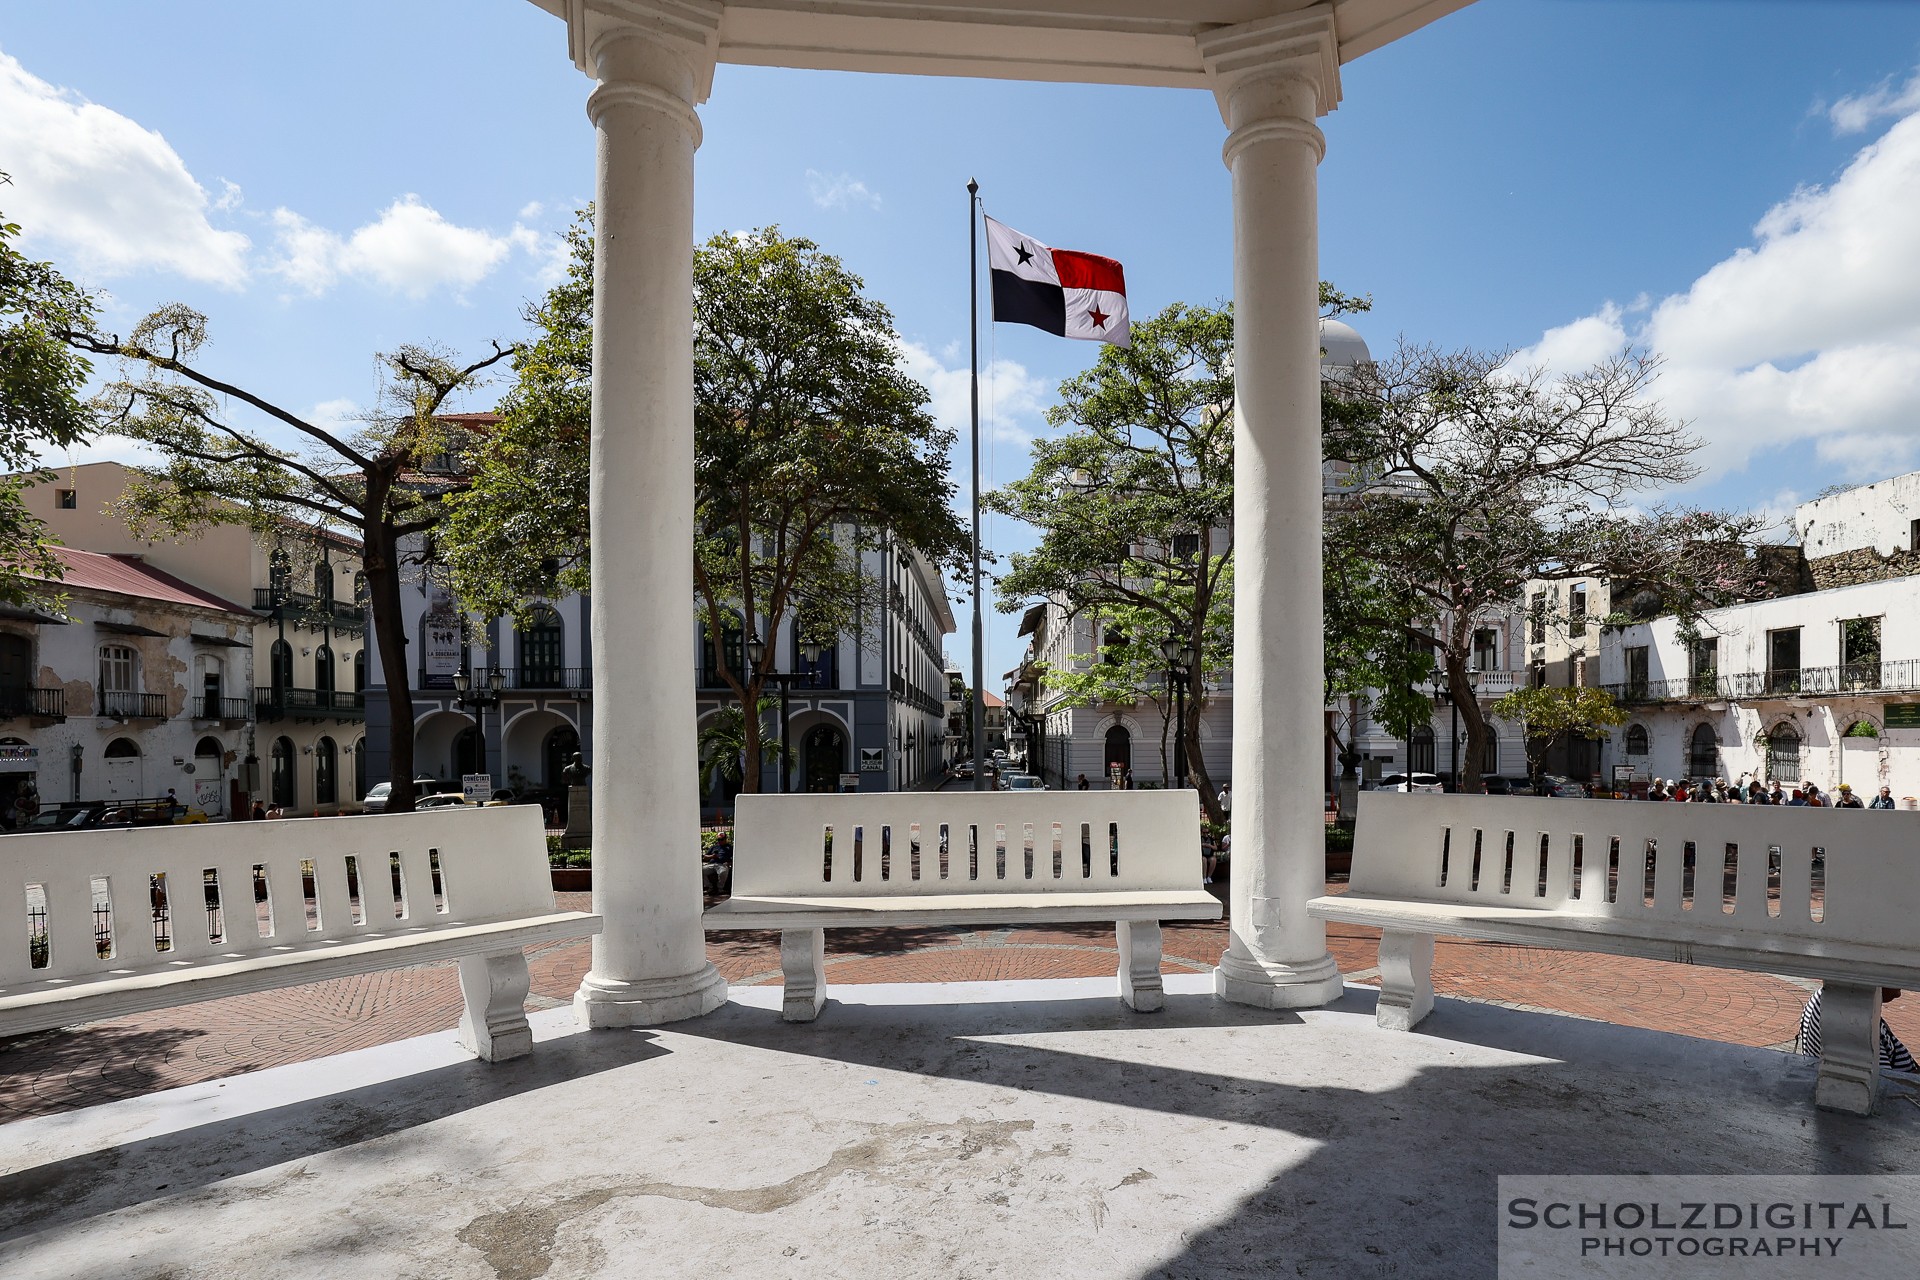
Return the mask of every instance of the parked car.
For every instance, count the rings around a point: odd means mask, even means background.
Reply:
[[[60,804],[56,807],[44,809],[30,821],[20,826],[21,832],[42,832],[87,829],[97,825],[108,804],[103,801]]]
[[[969,758],[956,763],[951,770],[953,777],[957,779],[972,779],[974,775],[974,764]]]
[[[421,811],[449,807],[461,807],[469,803],[462,792],[448,792],[416,798],[415,811]]]
[[[1046,790],[1047,786],[1040,777],[1030,774],[1009,774],[1003,778],[1000,785],[1002,790],[1015,791],[1027,791]]]
[[[380,782],[370,789],[362,801],[362,808],[367,813],[385,813],[391,791],[392,782]],[[416,777],[414,781],[416,794],[416,807],[419,807],[418,797],[426,795],[441,785],[439,779],[428,777]]]
[[[1427,794],[1443,794],[1444,788],[1441,780],[1436,774],[1421,772],[1409,774],[1390,774],[1382,777],[1372,789],[1378,791]]]
[[[1483,779],[1485,792],[1490,795],[1529,796],[1536,794],[1533,785],[1529,779],[1491,776]]]
[[[1558,775],[1542,774],[1537,794],[1559,798],[1587,798],[1588,789],[1582,784]]]

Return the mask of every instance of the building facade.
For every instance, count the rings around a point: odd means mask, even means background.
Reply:
[[[149,541],[132,534],[116,506],[135,473],[120,463],[100,462],[62,469],[55,480],[25,489],[25,504],[63,545],[120,557],[137,556],[141,562],[213,596],[249,608],[254,618],[249,668],[258,681],[245,689],[227,679],[224,697],[248,699],[249,756],[258,763],[249,796],[296,814],[326,814],[357,806],[367,763],[364,698],[367,676],[362,574],[359,547],[352,539],[303,527],[290,532],[289,541],[305,546],[299,563],[273,552],[243,525],[214,525],[188,539]]]
[[[111,556],[60,547],[63,580],[46,584],[50,603],[31,608],[0,607],[0,815],[18,812],[18,801],[30,792],[42,810],[61,803],[154,799],[168,794],[217,818],[245,809],[257,780],[252,721],[254,613],[128,555]]]

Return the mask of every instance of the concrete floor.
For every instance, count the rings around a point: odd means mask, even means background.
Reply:
[[[1811,1109],[1812,1064],[1787,1055],[1445,999],[1416,1035],[1374,1028],[1371,991],[1353,989],[1330,1010],[1271,1015],[1214,1002],[1204,975],[1173,975],[1164,1013],[1132,1016],[1111,996],[1112,980],[842,988],[817,1024],[781,1024],[777,989],[745,989],[711,1018],[652,1031],[577,1033],[566,1009],[537,1014],[535,1054],[495,1068],[463,1059],[448,1033],[0,1127],[0,1276],[196,1280],[219,1277],[451,1277],[508,1280],[597,1276],[1176,1276],[1473,1277],[1494,1275],[1495,1177],[1501,1173],[1876,1173],[1920,1169],[1920,1092],[1894,1083],[1878,1117],[1861,1121]]]

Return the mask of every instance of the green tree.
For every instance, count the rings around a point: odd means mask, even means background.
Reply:
[[[1067,663],[1047,673],[1049,682],[1076,697],[1120,701],[1160,697],[1166,664],[1157,647],[1163,638],[1193,648],[1199,669],[1188,695],[1186,756],[1209,819],[1220,821],[1216,789],[1198,746],[1197,728],[1213,678],[1230,665],[1234,399],[1232,310],[1175,304],[1133,328],[1131,348],[1104,346],[1092,368],[1064,382],[1048,422],[1062,433],[1035,441],[1030,474],[984,497],[983,506],[1023,521],[1040,534],[1034,551],[1013,554],[997,585],[1002,612],[1018,612],[1036,597],[1064,602],[1070,617],[1090,616],[1097,632],[1127,636],[1083,674]]]
[[[440,419],[449,398],[477,384],[486,369],[508,356],[505,348],[466,364],[428,347],[408,346],[382,358],[387,377],[381,400],[359,432],[339,435],[235,383],[214,377],[193,364],[207,341],[207,318],[188,307],[173,304],[148,315],[125,340],[78,331],[67,340],[90,353],[120,357],[122,372],[94,401],[102,430],[151,446],[163,456],[163,466],[142,470],[122,500],[122,512],[135,532],[148,537],[187,535],[217,524],[248,526],[263,543],[300,557],[312,556],[330,531],[360,540],[372,625],[391,704],[389,813],[411,811],[414,800],[413,715],[401,599],[402,543],[435,530],[447,500],[467,485],[457,466],[446,465],[473,445],[466,433]],[[227,412],[229,404],[256,415],[258,425],[239,425]]]
[[[955,489],[945,469],[953,436],[927,413],[928,392],[903,373],[891,314],[840,261],[813,242],[768,230],[715,236],[695,254],[695,551],[692,585],[718,673],[740,706],[757,705],[766,686],[763,670],[737,670],[724,636],[765,626],[769,643],[797,618],[806,636],[826,642],[851,629],[877,586],[862,569],[863,553],[893,543],[915,548],[939,570],[957,566],[967,541],[950,505]],[[590,561],[587,496],[592,314],[590,213],[570,237],[574,255],[568,277],[527,313],[537,334],[516,359],[517,382],[503,404],[504,420],[481,454],[472,490],[455,501],[443,541],[456,590],[470,606],[494,615],[519,612],[533,596],[586,586]],[[743,724],[746,759],[761,759],[759,721],[748,716]]]
[[[700,769],[700,787],[703,794],[714,795],[720,782],[730,783],[735,791],[742,790],[748,777],[743,762],[752,757],[768,763],[778,760],[784,745],[777,736],[760,736],[750,744],[747,726],[750,722],[740,705],[732,704],[721,708],[700,730],[696,746]],[[757,704],[756,720],[762,723],[778,709],[777,701],[766,697]]]
[[[94,300],[48,263],[31,259],[14,247],[22,228],[0,214],[0,471],[11,473],[0,478],[0,603],[21,604],[44,591],[44,580],[57,580],[62,574],[43,523],[29,513],[21,496],[25,489],[50,477],[35,461],[40,449],[65,447],[84,440],[92,422],[80,393],[90,373],[90,363],[67,343],[65,335],[92,327]],[[11,181],[0,172],[0,185]]]
[[[1571,736],[1597,740],[1606,738],[1608,729],[1625,723],[1629,717],[1606,690],[1589,687],[1530,687],[1513,690],[1491,704],[1491,712],[1499,718],[1524,724],[1529,776],[1538,782],[1545,757],[1558,744]]]
[[[1327,418],[1326,451],[1352,467],[1353,483],[1326,516],[1327,559],[1359,565],[1355,575],[1379,587],[1392,608],[1362,617],[1364,623],[1402,632],[1407,641],[1434,654],[1467,737],[1462,787],[1477,790],[1488,725],[1468,677],[1474,630],[1494,613],[1506,614],[1532,580],[1577,575],[1607,579],[1638,608],[1688,613],[1768,592],[1752,543],[1761,521],[1754,517],[1660,506],[1638,514],[1625,510],[1630,497],[1694,478],[1699,440],[1663,412],[1650,393],[1659,362],[1630,351],[1565,377],[1511,368],[1506,352],[1446,352],[1403,344],[1393,355],[1328,388],[1341,411]],[[1541,615],[1539,625],[1567,628],[1569,619]]]

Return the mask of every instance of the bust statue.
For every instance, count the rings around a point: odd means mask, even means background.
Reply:
[[[562,772],[562,778],[568,786],[582,786],[587,785],[591,770],[583,763],[582,753],[574,752]]]

